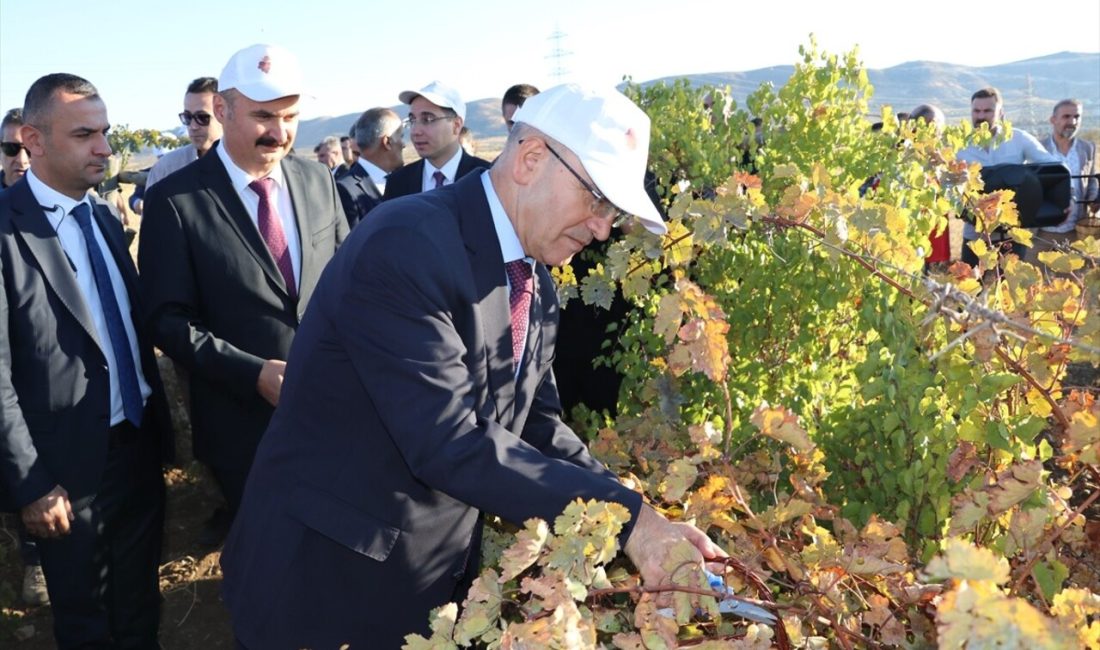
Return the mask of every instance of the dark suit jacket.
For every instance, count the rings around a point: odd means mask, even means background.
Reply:
[[[223,594],[233,618],[235,635],[249,648],[290,647],[400,647],[403,634],[427,631],[429,609],[462,596],[478,568],[481,512],[495,513],[518,525],[532,516],[551,521],[577,496],[624,502],[636,517],[641,499],[589,455],[584,444],[562,423],[551,366],[558,313],[555,289],[547,270],[539,264],[526,350],[517,380],[512,363],[509,297],[501,251],[480,177],[477,172],[446,188],[383,203],[353,233],[325,272],[292,350],[282,399],[252,467],[242,506],[221,557],[225,575]]]
[[[0,463],[0,501],[5,509],[20,509],[59,485],[66,489],[75,510],[89,504],[101,483],[107,457],[111,410],[108,361],[100,347],[91,314],[55,232],[24,178],[0,194]],[[152,389],[143,421],[143,434],[160,438],[163,456],[171,451],[171,426],[150,338],[144,332],[134,264],[126,247],[120,222],[106,202],[94,198],[94,216],[126,284],[141,357],[143,377]]]
[[[217,152],[212,152],[155,184],[147,193],[139,247],[142,292],[150,311],[149,324],[156,346],[190,371],[193,440],[195,457],[215,467],[246,470],[274,409],[257,393],[256,384],[262,364],[268,359],[286,359],[293,337],[321,273],[348,231],[332,177],[324,166],[290,156],[281,163],[296,215],[301,245],[301,269],[297,300],[291,297],[270,252],[235,191]]]
[[[415,162],[404,166],[391,173],[387,180],[383,200],[419,193],[423,191],[423,177],[425,161],[421,158]],[[472,156],[463,150],[457,170],[456,181],[476,169],[489,168],[492,162]]]
[[[365,217],[367,213],[381,202],[382,194],[363,166],[357,163],[352,166],[348,172],[338,179],[337,184],[338,193],[348,222],[349,227],[353,227]]]

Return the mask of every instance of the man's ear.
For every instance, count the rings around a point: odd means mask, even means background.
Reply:
[[[212,106],[214,115],[217,120],[224,125],[226,123],[228,106],[226,100],[221,94],[215,93],[213,97],[213,104]]]
[[[544,144],[540,139],[529,137],[519,142],[512,157],[511,168],[514,181],[519,185],[531,185],[540,174],[544,165],[547,154]]]
[[[37,157],[45,156],[45,134],[37,128],[29,124],[24,124],[19,127],[24,147],[30,152],[32,158]]]

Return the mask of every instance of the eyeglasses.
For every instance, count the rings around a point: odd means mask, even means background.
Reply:
[[[29,157],[30,153],[21,142],[2,142],[0,145],[0,151],[2,151],[4,155],[11,157],[18,156],[21,150],[26,150]]]
[[[592,196],[593,200],[589,207],[591,213],[603,220],[611,222],[613,227],[618,227],[629,215],[621,210],[612,203],[601,193],[589,183],[548,144],[544,143],[547,149],[581,184]]]
[[[192,113],[188,111],[183,111],[178,116],[182,124],[189,127],[192,121],[194,121],[200,126],[204,127],[209,125],[212,117],[212,115],[203,111]]]
[[[429,127],[438,121],[452,119],[456,118],[458,116],[446,116],[448,115],[439,116],[425,113],[419,119],[414,115],[409,115],[404,122],[410,127],[415,127],[418,123]]]

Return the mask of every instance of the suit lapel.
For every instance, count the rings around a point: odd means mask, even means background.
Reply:
[[[298,230],[301,255],[300,266],[299,285],[311,284],[316,281],[316,275],[312,271],[316,262],[311,234],[312,230],[309,226],[308,217],[310,210],[307,198],[306,180],[293,160],[285,157],[281,163],[283,175],[286,181],[294,212],[296,226]],[[302,286],[298,286],[297,295],[309,295]]]
[[[196,162],[206,180],[205,191],[217,209],[222,218],[226,220],[240,239],[245,248],[256,260],[272,284],[286,293],[285,282],[256,226],[252,221],[244,205],[233,187],[229,176],[216,152],[210,151]]]
[[[93,341],[99,345],[99,339],[87,303],[78,287],[73,269],[53,228],[24,179],[7,191],[12,192],[12,219],[15,226],[20,232],[28,249],[37,262],[47,282],[65,307]]]
[[[516,386],[512,357],[509,294],[503,260],[488,204],[482,189],[480,174],[472,174],[455,184],[459,199],[460,214],[459,223],[467,250],[477,292],[478,303],[484,330],[482,334],[486,343],[485,352],[489,369],[489,389],[496,406],[497,422],[510,423],[515,412]]]

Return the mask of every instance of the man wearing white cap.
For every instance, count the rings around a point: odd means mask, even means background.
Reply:
[[[408,123],[410,140],[421,159],[393,172],[387,180],[384,200],[430,190],[451,184],[475,169],[488,168],[491,162],[466,153],[460,139],[466,113],[466,105],[457,91],[437,81],[434,81],[418,91],[407,90],[399,94],[400,101],[409,105]]]
[[[673,544],[688,539],[698,562],[724,554],[695,527],[667,522],[589,454],[584,444],[562,423],[551,366],[559,305],[547,265],[562,264],[594,239],[605,239],[623,211],[655,234],[666,230],[643,187],[649,137],[649,118],[614,88],[593,93],[572,85],[555,87],[527,101],[500,157],[489,172],[475,172],[439,190],[381,203],[333,259],[300,330],[288,368],[284,398],[259,449],[239,515],[222,554],[223,591],[239,644],[245,648],[306,647],[398,648],[407,633],[427,633],[429,609],[462,597],[479,568],[482,512],[519,524],[534,516],[551,522],[574,498],[593,498],[623,503],[633,516],[619,540],[648,583],[669,579],[661,566]]]
[[[199,539],[208,546],[220,543],[237,508],[254,452],[277,404],[290,345],[321,273],[348,231],[331,173],[315,162],[287,156],[293,147],[303,83],[296,56],[279,46],[255,45],[235,53],[221,72],[212,112],[225,131],[215,150],[153,186],[147,195],[138,255],[142,289],[156,346],[189,372],[194,456],[210,466],[228,505],[225,511],[215,512]]]

